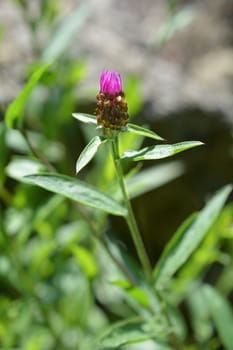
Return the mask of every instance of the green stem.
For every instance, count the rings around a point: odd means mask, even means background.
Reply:
[[[120,159],[119,151],[118,136],[115,136],[112,140],[112,150],[113,158],[118,178],[122,193],[127,211],[126,221],[130,230],[133,241],[139,258],[145,273],[147,279],[151,284],[152,276],[152,271],[149,259],[142,239],[140,234],[130,201],[127,192],[125,184],[124,179],[123,171]]]
[[[112,253],[110,248],[109,248],[107,243],[98,233],[98,231],[94,224],[85,210],[77,203],[76,204],[76,205],[81,215],[85,220],[88,224],[92,232],[94,237],[99,243],[103,248],[107,254],[118,267],[119,269],[123,274],[128,279],[131,284],[135,286],[136,283],[133,277],[124,264]],[[20,130],[30,150],[35,157],[44,164],[47,169],[48,172],[56,173],[57,172],[55,168],[53,166],[40,152],[36,147],[34,147],[25,129],[21,128]],[[0,192],[0,197],[1,195],[1,190]]]
[[[56,172],[56,170],[53,166],[42,154],[32,143],[29,136],[27,132],[24,128],[21,128],[20,130],[31,152],[41,163],[45,165],[45,166],[49,172]]]

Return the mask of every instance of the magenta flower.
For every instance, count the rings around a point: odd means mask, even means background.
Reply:
[[[122,82],[120,74],[114,71],[106,71],[108,70],[101,72],[100,81],[100,92],[105,94],[114,95],[119,94],[122,90]]]
[[[102,71],[100,78],[100,90],[96,97],[97,99],[97,106],[96,111],[97,123],[100,128],[102,128],[104,136],[105,134],[106,136],[109,131],[106,130],[110,130],[110,134],[114,130],[121,130],[125,128],[128,122],[128,112],[127,103],[125,98],[125,94],[122,90],[122,82],[121,77],[118,72],[112,71]]]

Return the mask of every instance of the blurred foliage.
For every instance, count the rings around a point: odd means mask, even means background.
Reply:
[[[199,213],[194,213],[180,226],[167,246],[155,267],[156,288],[152,288],[145,280],[140,268],[127,249],[118,241],[117,228],[105,211],[97,210],[98,202],[91,208],[81,206],[79,202],[71,201],[67,197],[75,198],[76,189],[63,189],[60,182],[57,191],[48,192],[29,183],[29,179],[23,176],[44,172],[63,173],[70,177],[75,174],[75,162],[82,146],[95,135],[95,129],[74,120],[70,115],[78,109],[80,102],[76,93],[79,83],[84,79],[88,67],[85,60],[70,57],[67,48],[71,43],[75,33],[87,18],[90,10],[86,6],[80,7],[60,23],[57,19],[59,12],[58,1],[40,0],[37,16],[32,15],[27,0],[12,1],[21,9],[33,39],[36,60],[25,73],[28,82],[6,112],[6,123],[0,123],[0,321],[0,347],[4,349],[14,348],[27,350],[78,349],[82,350],[137,349],[145,348],[162,350],[177,349],[208,350],[221,349],[232,350],[232,330],[233,318],[230,300],[233,289],[233,204],[223,207],[231,188],[226,186],[214,196]],[[132,168],[128,161],[124,163],[128,189],[132,198],[162,185],[185,172],[183,164],[172,161],[162,165],[141,170],[140,164]],[[103,147],[80,176],[116,200],[121,199],[116,182],[115,173],[110,151]],[[140,98],[140,83],[136,77],[129,77],[126,86],[130,114],[139,114],[143,102]],[[162,40],[167,40],[188,20],[181,17],[188,13],[173,13],[179,1],[167,1],[176,20],[169,23]],[[121,135],[121,150],[141,148],[144,137],[131,133]],[[47,26],[49,33],[47,45],[40,47],[37,37],[40,26]],[[93,194],[87,186],[83,202]],[[99,201],[104,203],[106,197],[100,197]],[[108,211],[114,212],[109,203]],[[66,197],[57,194],[65,192]]]

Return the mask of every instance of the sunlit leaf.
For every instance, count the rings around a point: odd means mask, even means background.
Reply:
[[[97,125],[97,121],[95,116],[93,115],[87,114],[73,113],[72,116],[78,120],[85,123]]]
[[[138,151],[125,151],[121,159],[124,160],[129,160],[136,161],[145,160],[160,159],[175,155],[176,154],[191,148],[198,146],[203,145],[203,143],[198,141],[187,141],[175,144],[168,145],[170,144],[152,146],[144,148]]]
[[[26,181],[32,184],[36,185],[45,189],[52,192],[60,194],[68,198],[88,206],[105,211],[114,215],[122,216],[126,216],[126,209],[106,194],[97,190],[97,189],[90,185],[84,182],[79,181],[67,176],[55,174],[43,174],[39,175],[30,175],[25,177]]]
[[[3,184],[5,179],[5,175],[4,170],[6,159],[7,154],[6,139],[6,132],[5,127],[1,122],[0,124],[0,148],[1,152],[0,161],[0,188],[1,188]]]
[[[111,284],[115,285],[124,290],[127,294],[141,305],[148,307],[150,304],[149,298],[147,294],[143,289],[138,287],[134,287],[128,282],[124,280],[114,280],[116,281],[111,281]]]
[[[151,329],[145,321],[131,320],[130,319],[125,321],[116,323],[108,328],[100,338],[98,342],[98,350],[107,348],[110,349],[115,349],[124,345],[136,343],[143,342],[150,339],[156,339],[156,335],[159,338],[165,334],[161,330],[160,325],[154,322],[155,329]],[[161,345],[161,349],[169,349],[166,347],[162,347]],[[156,350],[156,344],[155,347]]]
[[[10,104],[6,113],[6,124],[9,128],[13,128],[20,125],[22,122],[24,113],[24,109],[27,101],[30,95],[46,71],[50,66],[49,64],[40,67],[33,73],[31,77],[27,83],[13,102]]]
[[[169,280],[174,274],[187,260],[201,242],[219,215],[229,194],[232,190],[232,186],[226,186],[213,197],[199,214],[197,218],[194,222],[190,219],[181,226],[166,247],[155,268],[155,274],[156,284],[158,287],[163,286],[163,283]]]
[[[124,90],[126,94],[127,98],[127,102],[129,114],[131,118],[135,116],[139,113],[142,108],[143,104],[143,95],[141,89],[141,82],[139,78],[135,76],[129,76],[124,82]]]
[[[13,158],[6,168],[6,172],[8,176],[13,178],[17,180],[21,180],[24,177],[31,174],[35,174],[42,171],[43,169],[45,172],[45,168],[39,161],[32,159],[18,156]]]
[[[96,136],[95,137],[91,139],[91,140],[84,149],[81,153],[77,161],[76,166],[76,173],[77,173],[89,163],[96,153],[101,145],[107,141],[107,139],[102,137]]]
[[[228,301],[212,287],[209,285],[204,285],[204,291],[205,301],[208,306],[215,326],[221,340],[224,346],[224,349],[228,350],[232,350],[233,340],[233,334],[232,330],[233,322],[233,311]]]
[[[71,248],[71,250],[74,256],[83,269],[88,278],[92,278],[96,276],[98,272],[98,268],[94,259],[93,255],[85,248],[81,246],[73,245]]]
[[[148,137],[157,140],[164,140],[164,139],[154,132],[146,128],[144,128],[135,124],[129,123],[128,123],[127,127],[127,131],[146,137]]]

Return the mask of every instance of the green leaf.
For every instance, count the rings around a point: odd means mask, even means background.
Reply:
[[[6,125],[10,128],[18,127],[22,123],[24,111],[25,106],[28,99],[33,90],[36,86],[46,71],[50,66],[49,64],[42,66],[35,71],[27,83],[16,98],[9,106],[6,113]]]
[[[107,348],[112,349],[116,349],[119,347],[129,344],[137,343],[152,339],[157,336],[160,337],[162,332],[160,326],[161,325],[157,325],[158,329],[151,330],[148,326],[145,321],[140,321],[132,319],[128,319],[128,320],[116,323],[109,327],[103,334],[98,341],[98,345],[97,349],[100,350]],[[153,325],[155,326],[156,321]]]
[[[209,319],[209,309],[204,296],[204,291],[200,283],[195,283],[197,282],[192,281],[192,288],[188,288],[187,303],[188,307],[190,316],[189,318],[195,335],[195,339],[196,339],[201,343],[207,343],[208,339],[210,339],[212,335],[213,331],[213,327]]]
[[[77,246],[72,245],[71,250],[78,263],[80,264],[88,278],[92,278],[96,276],[98,272],[98,268],[95,261],[93,256],[92,255],[86,248],[79,246],[75,245]]]
[[[91,140],[81,153],[77,161],[76,166],[76,174],[89,163],[96,153],[101,145],[107,141],[108,140],[102,137],[96,136],[95,137],[91,139]]]
[[[171,278],[178,269],[185,263],[192,253],[193,253],[216,220],[220,213],[228,196],[232,189],[231,185],[225,187],[220,191],[218,191],[199,214],[196,220],[192,223],[192,217],[181,226],[166,247],[157,264],[154,274],[157,287],[160,287]]]
[[[88,16],[89,14],[89,9],[87,5],[79,6],[78,9],[72,12],[64,21],[52,35],[47,44],[42,54],[41,61],[46,63],[50,63],[58,59],[66,50],[71,43],[77,30],[80,28]]]
[[[151,305],[150,304],[149,298],[146,292],[142,288],[138,287],[133,287],[128,281],[122,280],[114,280],[116,281],[111,281],[111,284],[115,285],[127,292],[127,294],[141,305],[147,308]]]
[[[6,131],[5,127],[3,123],[0,123],[0,148],[1,152],[0,161],[0,188],[2,187],[5,179],[5,174],[4,170],[7,156],[6,137]]]
[[[146,137],[148,137],[157,140],[163,141],[164,139],[158,135],[154,132],[146,128],[144,128],[140,126],[130,123],[128,123],[127,127],[127,131]]]
[[[208,305],[211,315],[217,331],[224,347],[224,349],[228,350],[232,350],[233,340],[233,334],[232,330],[233,322],[233,311],[228,301],[212,287],[209,285],[204,285],[204,292],[205,300]]]
[[[26,130],[29,138],[33,143],[34,147],[38,149],[43,153],[46,154],[46,158],[50,161],[55,162],[59,160],[64,159],[65,154],[65,150],[64,145],[60,142],[52,141],[47,139],[43,134]],[[9,148],[20,153],[27,154],[31,152],[26,141],[22,134],[19,130],[13,129],[6,129],[6,143]]]
[[[97,121],[95,116],[94,115],[86,114],[73,113],[72,116],[78,120],[85,123],[97,125]]]
[[[6,172],[8,176],[12,178],[17,180],[21,180],[24,177],[33,173],[34,174],[43,171],[45,171],[45,167],[39,161],[32,159],[18,156],[13,158],[7,166],[6,168]]]
[[[128,151],[124,152],[123,157],[120,159],[125,160],[131,160],[136,161],[145,160],[160,159],[175,155],[176,154],[191,148],[198,146],[203,145],[203,143],[198,141],[187,141],[179,143],[170,145],[169,144],[152,146],[144,148],[138,151]]]
[[[143,95],[141,89],[141,82],[139,78],[135,76],[128,76],[128,77],[124,82],[124,90],[126,94],[127,98],[127,102],[129,114],[131,117],[134,116],[138,115],[143,105]]]
[[[170,40],[171,40],[176,33],[184,28],[189,24],[192,22],[195,17],[196,14],[193,7],[187,7],[189,8],[180,9],[173,15],[169,17],[167,21],[163,23],[161,27],[158,31],[156,37],[156,46],[160,46],[163,45]],[[174,7],[173,2],[174,1],[169,1],[172,3],[171,8],[173,8]]]
[[[25,180],[30,183],[38,186],[55,193],[60,194],[68,198],[88,206],[105,211],[114,215],[121,216],[125,216],[127,212],[125,208],[106,194],[97,190],[97,189],[90,185],[84,182],[79,181],[67,176],[55,174],[49,174],[45,173],[40,175],[30,175],[25,177]]]
[[[178,177],[184,172],[184,168],[180,162],[175,161],[166,164],[158,165],[149,168],[141,171],[137,174],[133,176],[126,180],[127,189],[128,195],[129,193],[130,198],[134,198],[159,187]]]

